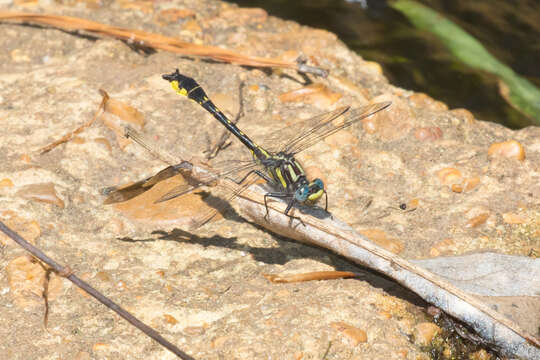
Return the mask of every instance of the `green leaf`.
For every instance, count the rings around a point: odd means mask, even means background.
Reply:
[[[524,114],[534,119],[540,125],[540,90],[526,79],[518,75],[510,68],[493,57],[480,42],[458,26],[435,11],[423,5],[411,0],[396,0],[389,5],[404,14],[415,27],[429,32],[437,36],[455,57],[470,67],[488,72],[498,76],[500,83],[501,94],[511,105]]]

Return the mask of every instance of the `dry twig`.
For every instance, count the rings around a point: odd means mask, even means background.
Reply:
[[[81,279],[76,276],[68,266],[62,266],[46,255],[40,250],[28,242],[15,232],[9,228],[0,220],[0,230],[31,254],[38,259],[49,266],[54,271],[58,274],[65,277],[87,293],[115,312],[127,321],[139,329],[157,342],[182,359],[193,360],[193,358],[182,351],[164,338],[156,331],[142,322],[108,298],[99,292]],[[48,303],[47,305],[47,314],[48,312]]]

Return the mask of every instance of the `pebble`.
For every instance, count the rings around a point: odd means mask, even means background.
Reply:
[[[41,234],[41,230],[38,222],[34,220],[30,220],[19,216],[12,211],[8,211],[0,212],[0,219],[11,229],[16,232],[28,242],[34,245],[36,244],[36,240]],[[14,241],[9,238],[2,232],[0,235],[0,244],[4,246],[8,244],[15,245]]]
[[[392,318],[392,314],[389,312],[385,310],[380,310],[378,314],[384,319],[388,319],[387,320]]]
[[[434,306],[430,305],[428,307],[426,311],[429,315],[434,316],[440,316],[442,314],[442,310]]]
[[[407,359],[407,356],[409,352],[407,349],[402,349],[394,352],[395,356],[400,359]]]
[[[499,158],[503,157],[504,158],[515,159],[521,161],[525,160],[526,157],[524,148],[520,143],[514,140],[509,140],[502,142],[498,143],[494,143],[489,147],[488,151],[488,155],[493,158]]]
[[[123,280],[119,280],[116,284],[116,288],[120,291],[125,291],[127,287],[127,285]]]
[[[464,120],[466,123],[471,124],[475,121],[474,115],[468,110],[466,109],[460,108],[456,108],[458,109],[454,109],[450,110],[451,113],[460,118]]]
[[[362,65],[362,67],[366,69],[368,71],[374,73],[378,75],[382,75],[383,74],[383,70],[380,64],[376,62],[370,61],[365,61]]]
[[[435,257],[443,255],[447,255],[452,253],[457,250],[456,249],[456,244],[454,240],[450,238],[446,238],[432,246],[429,252],[431,256]]]
[[[437,334],[441,332],[441,328],[435,324],[430,322],[423,322],[416,325],[414,331],[415,339],[415,343],[422,345],[426,345],[430,344],[433,339]]]
[[[522,215],[513,213],[504,213],[502,216],[505,223],[510,224],[523,224],[528,222],[528,218]]]
[[[453,168],[443,168],[437,172],[437,176],[443,185],[450,185],[454,184],[461,183],[462,176],[461,172],[457,169]]]
[[[435,127],[425,127],[417,128],[414,133],[415,138],[421,141],[434,141],[438,140],[442,137],[443,133],[441,129],[438,127],[433,126]]]
[[[13,187],[14,185],[10,178],[4,178],[0,180],[0,188],[7,187]]]
[[[415,93],[408,98],[412,105],[418,108],[426,108],[431,110],[440,111],[448,111],[448,106],[442,102],[436,100],[424,93]]]
[[[104,343],[96,343],[92,346],[92,350],[95,351],[106,351],[111,349],[112,348],[110,344]]]
[[[173,316],[168,314],[164,314],[163,316],[165,320],[165,322],[171,325],[176,325],[178,322],[178,320],[174,317]],[[185,328],[184,330],[186,330]]]
[[[354,346],[367,342],[367,335],[365,331],[344,322],[331,322],[331,327],[338,331]]]
[[[485,223],[488,218],[489,218],[490,214],[488,213],[483,213],[476,216],[475,216],[468,220],[465,226],[467,228],[474,228],[479,226]]]

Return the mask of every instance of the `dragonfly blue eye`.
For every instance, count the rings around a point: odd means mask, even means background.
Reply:
[[[305,185],[296,190],[295,195],[295,197],[298,201],[303,202],[306,200],[309,194],[309,186],[307,185]]]
[[[317,180],[316,178],[313,182],[313,184],[316,186],[320,189],[324,189],[324,185],[322,180],[317,178]]]

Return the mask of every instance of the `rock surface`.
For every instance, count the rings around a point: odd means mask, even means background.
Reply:
[[[101,103],[100,87],[113,98],[134,107],[143,132],[174,155],[187,150],[198,156],[221,136],[222,128],[198,106],[175,95],[160,76],[177,68],[197,79],[211,94],[224,94],[233,112],[240,101],[239,82],[245,82],[242,94],[245,115],[238,125],[256,140],[298,118],[307,118],[343,105],[361,106],[370,101],[393,101],[391,108],[312,147],[300,157],[312,174],[322,173],[329,195],[329,208],[333,214],[407,258],[416,259],[486,250],[525,256],[540,252],[540,127],[514,131],[475,119],[466,109],[453,109],[423,94],[416,94],[390,85],[377,65],[365,61],[344,47],[333,34],[273,18],[258,10],[246,10],[215,1],[174,1],[168,3],[124,0],[106,4],[89,1],[48,5],[44,3],[16,1],[7,5],[9,10],[71,15],[113,25],[155,32],[189,41],[228,48],[245,54],[293,59],[301,53],[332,74],[328,79],[312,78],[317,83],[306,96],[304,78],[291,70],[263,71],[160,52],[145,54],[120,41],[83,36],[53,29],[0,23],[0,56],[0,118],[4,130],[0,134],[0,219],[17,224],[19,233],[26,234],[49,256],[72,267],[75,272],[197,359],[322,358],[326,351],[331,359],[428,358],[428,350],[410,340],[418,324],[429,321],[418,298],[394,283],[323,250],[288,241],[243,220],[237,213],[190,233],[175,228],[169,217],[162,219],[153,212],[147,222],[114,206],[104,206],[100,189],[143,179],[165,166],[134,144],[126,145],[100,120],[68,142],[41,156],[38,150],[91,119]],[[0,319],[9,326],[0,327],[0,352],[11,359],[46,358],[171,359],[175,357],[64,280],[62,286],[56,278],[54,297],[50,297],[48,331],[43,330],[43,311],[33,289],[30,299],[23,300],[5,268],[25,252],[2,237]],[[273,285],[262,276],[266,273],[297,273],[332,269],[359,272],[362,278]],[[246,152],[235,139],[230,147],[220,153],[216,161],[239,157]],[[41,184],[47,184],[46,200],[24,195]],[[357,333],[351,342],[335,324],[346,324]]]

